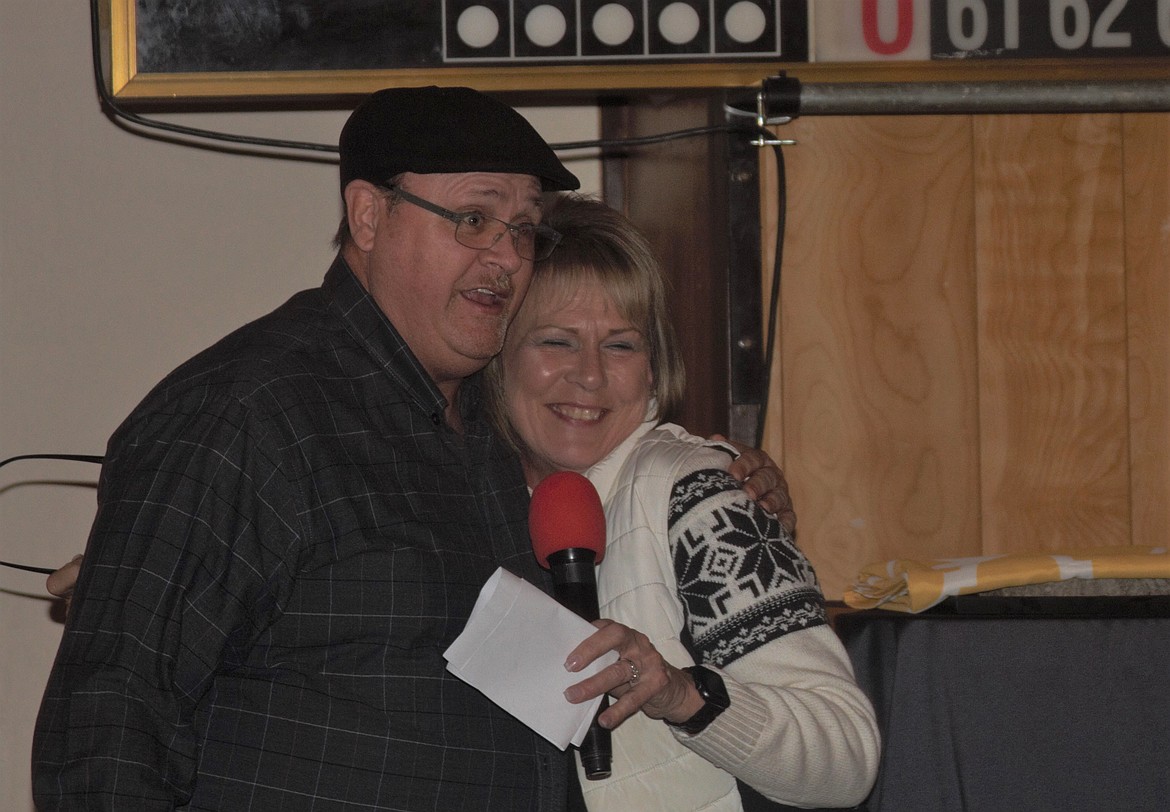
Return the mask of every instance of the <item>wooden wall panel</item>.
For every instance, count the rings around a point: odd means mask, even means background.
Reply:
[[[979,550],[978,446],[974,251],[969,118],[941,117],[805,118],[783,127],[780,134],[799,143],[785,150],[789,195],[782,291],[779,366],[773,373],[772,404],[764,445],[785,467],[799,514],[798,539],[815,564],[828,597],[838,597],[862,564],[885,556],[928,557],[977,554]],[[773,208],[765,211],[764,223],[775,223]]]
[[[1147,545],[1170,544],[1170,114],[1128,114],[1123,123],[1124,144],[1126,228],[1125,239],[1129,357],[1129,405],[1133,543]]]
[[[786,149],[788,207],[779,347],[764,445],[785,467],[799,514],[798,541],[815,562],[828,598],[837,599],[862,565],[900,557],[932,558],[1099,545],[1167,544],[1170,526],[1170,114],[1027,115],[1004,116],[809,118],[778,128],[778,135],[800,142]],[[775,188],[769,165],[763,173],[764,227],[775,223]],[[764,290],[769,289],[773,233],[765,233]]]
[[[1083,544],[1123,544],[1130,538],[1126,332],[1121,127],[1120,115],[1016,116],[985,116],[974,121],[976,244],[979,314],[979,395],[983,553],[1062,548]]]
[[[606,167],[605,199],[639,224],[658,253],[669,282],[671,308],[688,379],[688,396],[675,420],[700,436],[729,433],[728,413],[727,294],[728,264],[728,185],[725,137],[680,139],[641,147],[632,147]],[[637,104],[606,106],[602,111],[603,136],[610,139],[640,137],[708,125],[721,105],[711,94],[678,92],[639,99]]]
[[[798,540],[816,566],[828,599],[839,599],[862,565],[897,558],[931,559],[1094,545],[1166,544],[1170,531],[1170,114],[807,117],[776,129],[799,143],[784,149],[788,205],[778,344],[763,445],[786,469],[799,518]],[[711,348],[715,327],[705,285],[726,269],[716,230],[725,197],[712,174],[727,171],[707,150],[682,157],[668,152],[623,168],[620,203],[649,228],[676,274],[683,265],[694,272],[679,319],[700,360],[690,360],[692,405],[718,410],[726,357]],[[762,150],[763,291],[770,290],[777,193],[769,150]],[[696,120],[718,114],[702,101],[682,99],[679,108]],[[662,131],[669,122],[649,116],[635,130]],[[687,416],[702,433],[714,414]]]

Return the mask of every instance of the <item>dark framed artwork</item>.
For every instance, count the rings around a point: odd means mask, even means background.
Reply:
[[[108,11],[111,92],[118,98],[162,99],[247,96],[306,96],[371,92],[376,88],[428,83],[470,85],[486,91],[564,90],[749,85],[777,72],[782,64],[804,62],[808,55],[808,10],[806,0],[102,0]]]

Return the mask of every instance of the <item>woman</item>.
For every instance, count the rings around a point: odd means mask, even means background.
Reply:
[[[853,806],[863,801],[875,777],[880,742],[871,705],[854,681],[847,655],[826,622],[823,599],[811,566],[782,525],[753,502],[725,472],[729,450],[659,420],[676,409],[683,395],[683,369],[673,338],[659,267],[645,239],[622,215],[592,199],[564,196],[547,211],[545,222],[564,236],[555,253],[538,268],[525,301],[509,331],[503,352],[488,368],[489,395],[500,429],[519,449],[530,488],[558,469],[583,472],[599,490],[606,513],[608,541],[597,575],[601,614],[622,660],[611,668],[628,669],[628,685],[610,691],[617,699],[601,722],[615,726],[612,778],[581,782],[589,810],[773,809],[765,800],[801,806]],[[597,634],[572,653],[570,663],[589,662],[607,645]],[[588,699],[588,691],[569,691],[570,701]]]

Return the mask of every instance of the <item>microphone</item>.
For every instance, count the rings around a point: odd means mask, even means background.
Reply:
[[[594,566],[603,559],[606,537],[605,519],[599,495],[587,478],[575,472],[561,471],[546,477],[533,490],[529,513],[529,530],[535,554],[540,564],[553,574],[555,600],[589,622],[600,618]],[[611,732],[599,725],[595,717],[579,747],[583,767],[589,780],[598,780],[610,777],[612,757]],[[608,698],[603,696],[598,715],[608,707]]]

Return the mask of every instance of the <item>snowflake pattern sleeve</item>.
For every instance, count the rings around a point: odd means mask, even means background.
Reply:
[[[672,491],[668,516],[671,553],[693,652],[700,661],[722,667],[769,642],[794,631],[826,624],[824,603],[813,568],[778,521],[755,504],[734,479],[723,470],[701,469],[679,478]]]

